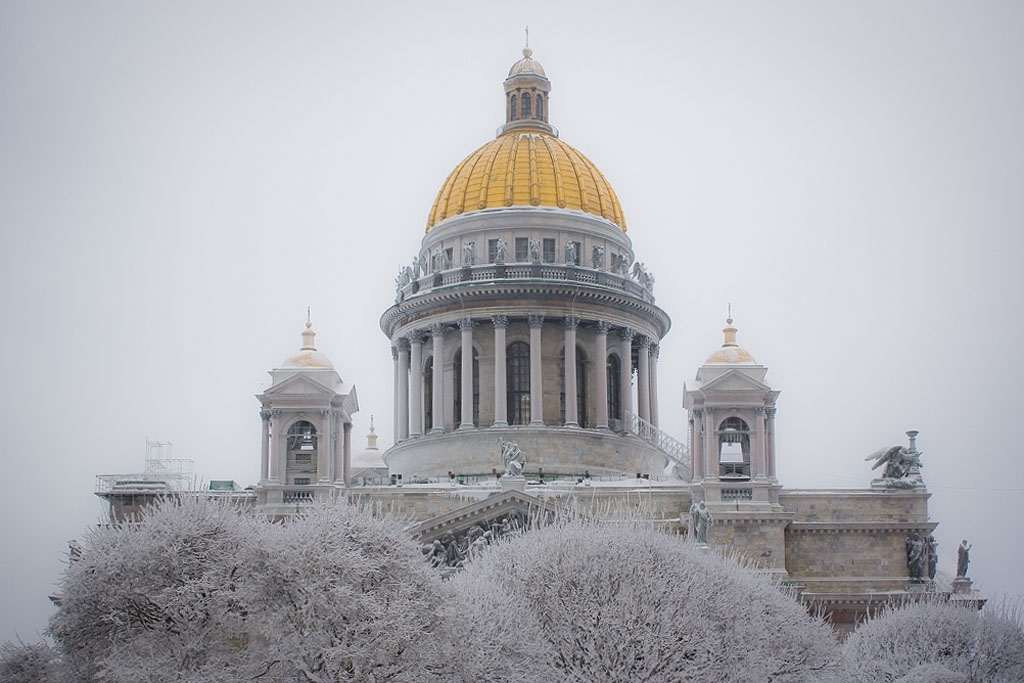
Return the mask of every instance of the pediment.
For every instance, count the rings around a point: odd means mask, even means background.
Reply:
[[[522,492],[512,490],[494,494],[482,500],[470,503],[458,509],[424,521],[415,526],[412,531],[414,538],[426,545],[451,533],[458,539],[463,538],[472,527],[481,527],[487,529],[508,519],[517,520],[519,524],[529,524],[552,521],[559,510],[557,506]]]
[[[737,369],[731,369],[701,386],[700,391],[706,395],[713,392],[738,391],[765,393],[772,390],[769,386]]]
[[[297,374],[282,381],[266,390],[263,395],[272,397],[297,396],[314,396],[323,397],[334,396],[336,392],[320,383],[302,374]]]

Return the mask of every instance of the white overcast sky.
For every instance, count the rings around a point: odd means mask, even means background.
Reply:
[[[989,596],[1024,594],[1020,412],[1024,342],[1022,253],[1024,208],[1024,4],[1017,2],[392,2],[6,2],[0,3],[0,378],[0,452],[5,484],[0,501],[0,639],[34,640],[44,626],[67,542],[100,517],[94,475],[141,470],[147,438],[174,442],[174,456],[194,459],[197,475],[255,483],[259,472],[258,402],[269,371],[298,347],[308,305],[322,350],[358,392],[357,447],[375,414],[382,445],[391,445],[392,361],[377,319],[393,300],[393,276],[417,251],[432,200],[448,172],[503,124],[502,80],[522,49],[524,25],[552,83],[551,120],[566,141],[595,161],[618,192],[638,258],[655,274],[657,302],[674,320],[660,352],[661,426],[683,439],[682,385],[719,344],[727,303],[732,302],[740,343],[769,368],[768,381],[781,392],[778,417],[779,477],[787,488],[865,488],[873,475],[863,457],[917,429],[941,552],[940,571],[952,572],[960,538],[974,542],[970,575]]]

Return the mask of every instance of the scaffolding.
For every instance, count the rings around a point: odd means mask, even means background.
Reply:
[[[193,470],[193,461],[189,459],[176,459],[172,457],[172,442],[146,441],[145,472],[139,473],[104,475],[97,475],[96,494],[123,493],[144,493],[183,492],[195,489]]]

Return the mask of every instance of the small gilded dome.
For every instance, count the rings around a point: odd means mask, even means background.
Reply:
[[[723,328],[723,332],[725,338],[721,348],[709,356],[704,364],[727,364],[731,363],[740,364],[756,364],[755,360],[751,354],[737,345],[736,340],[736,335],[737,329],[732,326],[733,319],[731,317],[727,319],[727,327]]]
[[[427,231],[445,219],[465,213],[491,208],[522,206],[542,206],[582,211],[605,219],[626,231],[626,223],[622,208],[612,187],[595,165],[580,152],[545,130],[510,130],[482,146],[467,157],[451,172],[436,198],[427,221]]]
[[[316,334],[312,329],[311,322],[307,321],[306,328],[302,333],[303,341],[303,345],[298,353],[286,359],[281,367],[282,369],[289,368],[322,368],[333,369],[333,365],[329,359],[315,348],[314,341]]]
[[[533,51],[528,47],[522,50],[523,58],[516,62],[510,69],[508,76],[510,78],[520,75],[534,75],[546,78],[545,72],[541,64],[532,58]]]

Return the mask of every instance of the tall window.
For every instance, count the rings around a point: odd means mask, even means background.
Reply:
[[[607,366],[608,408],[608,415],[610,419],[625,419],[620,413],[621,408],[620,393],[621,364],[617,355],[612,355],[608,357]]]
[[[530,118],[532,106],[531,97],[531,93],[523,93],[521,99],[521,116],[524,120]]]
[[[433,396],[433,366],[432,357],[427,357],[423,372],[423,390],[424,394],[423,398],[424,414],[424,431],[428,431],[433,428],[433,406],[432,402]]]
[[[543,121],[543,97],[539,94],[536,99],[536,118]]]
[[[286,438],[287,457],[286,468],[286,484],[294,484],[309,483],[311,477],[317,473],[317,460],[318,438],[316,427],[308,421],[300,420],[288,427]]]
[[[454,412],[455,420],[461,423],[462,415],[462,352],[461,348],[456,351],[454,362]],[[472,354],[472,419],[474,426],[479,426],[479,364],[477,351],[474,347]]]
[[[582,349],[577,345],[576,352],[576,392],[577,424],[581,427],[587,427],[586,396],[586,364]],[[566,418],[565,389],[565,355],[563,350],[560,368],[561,372],[560,417],[561,424],[565,424]]]
[[[510,103],[510,120],[514,121],[518,118],[517,103],[517,98],[515,94],[512,93]]]
[[[529,259],[529,238],[525,237],[515,237],[515,258],[516,262],[527,262]]]
[[[488,239],[488,263],[495,263],[497,259],[497,249],[498,239]]]
[[[543,261],[546,263],[551,263],[555,262],[555,256],[556,240],[553,238],[543,238]]]
[[[511,425],[517,425],[528,424],[530,420],[530,346],[524,342],[514,342],[508,345],[506,352],[507,410],[507,422]]]
[[[738,417],[729,417],[720,424],[718,429],[719,447],[720,479],[750,479],[750,449],[749,428],[746,422]]]

